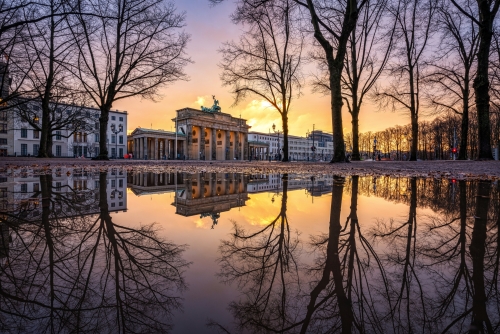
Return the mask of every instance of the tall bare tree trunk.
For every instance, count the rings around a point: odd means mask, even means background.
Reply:
[[[55,28],[54,15],[54,4],[51,0],[50,8],[51,7],[50,27],[48,69],[47,77],[42,98],[42,103],[41,107],[42,111],[42,122],[38,157],[43,158],[52,156],[48,152],[48,138],[51,137],[50,118],[51,113],[50,106],[50,102],[54,81],[54,63],[55,59],[54,48]]]
[[[289,141],[288,136],[289,131],[288,124],[287,109],[284,108],[283,111],[282,115],[283,133],[283,156],[282,161],[284,162],[288,162],[289,160],[289,149],[288,145]]]
[[[110,108],[106,104],[100,107],[101,114],[99,118],[99,153],[93,160],[109,160],[108,156],[107,137],[107,129],[109,117],[109,112]]]
[[[334,147],[334,153],[331,162],[341,162],[345,161],[345,153],[343,129],[342,116],[342,108],[343,104],[341,90],[341,77],[343,66],[343,56],[340,65],[338,60],[329,60],[330,79],[331,95],[331,103],[332,123]],[[345,53],[345,44],[344,46],[344,55]]]
[[[489,59],[491,42],[493,34],[492,29],[492,25],[490,19],[490,15],[489,1],[478,1],[479,7],[481,24],[479,28],[480,43],[477,55],[477,73],[473,85],[475,92],[475,99],[478,118],[478,135],[479,151],[478,160],[493,160],[490,138],[491,134],[489,108],[490,99],[489,92],[490,87],[489,78]]]
[[[469,107],[468,103],[464,101],[461,122],[461,129],[460,144],[459,151],[458,160],[466,160],[467,158],[467,143],[468,139],[469,121]]]
[[[357,106],[353,106],[352,113],[352,128],[353,144],[351,160],[357,161],[361,160],[361,156],[359,150],[359,109]]]

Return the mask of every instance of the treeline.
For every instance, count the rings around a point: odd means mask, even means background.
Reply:
[[[73,132],[82,130],[85,125],[80,114],[72,108],[85,105],[100,109],[99,126],[99,159],[109,159],[106,144],[109,112],[116,101],[136,96],[147,99],[160,99],[159,89],[178,80],[187,79],[183,69],[190,61],[185,52],[189,36],[181,30],[185,24],[185,14],[177,12],[173,3],[160,0],[105,0],[89,1],[54,0],[40,1],[16,0],[0,1],[0,55],[1,101],[0,106],[3,119],[10,119],[15,116],[30,124],[34,130],[40,131],[40,142],[39,157],[52,157],[52,137],[61,134],[55,130],[68,129],[66,136],[71,136]]]
[[[419,121],[419,132],[417,144],[417,158],[424,160],[440,160],[453,159],[453,154],[457,160],[460,157],[473,160],[479,156],[479,145],[476,139],[478,135],[478,122],[477,113],[471,112],[468,124],[468,135],[462,134],[461,117],[451,113],[437,117],[431,121]],[[359,145],[360,153],[363,158],[370,158],[374,155],[401,161],[409,159],[412,139],[411,125],[391,127],[379,132],[365,132],[359,134]],[[500,113],[491,113],[491,123],[490,140],[494,147],[498,147],[500,135]],[[345,138],[348,151],[352,148],[353,142],[352,133],[348,133]],[[462,139],[466,139],[465,151],[461,145]]]

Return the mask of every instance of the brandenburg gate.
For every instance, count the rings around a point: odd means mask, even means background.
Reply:
[[[128,137],[129,151],[134,153],[134,158],[141,159],[166,159],[211,160],[243,160],[248,159],[248,126],[245,119],[237,118],[229,114],[223,113],[214,95],[214,103],[211,108],[201,107],[201,110],[190,108],[184,108],[176,111],[176,118],[172,119],[176,125],[176,132],[170,132],[159,130],[137,129]]]

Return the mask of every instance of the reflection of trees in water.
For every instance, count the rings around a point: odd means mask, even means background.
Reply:
[[[429,208],[435,212],[442,214],[458,214],[460,209],[459,204],[459,185],[460,181],[456,180],[426,178],[428,179],[420,178],[416,180],[417,200],[417,207],[422,208]],[[363,196],[373,196],[380,197],[388,201],[410,205],[411,195],[411,178],[396,178],[388,176],[380,176],[378,177],[361,177],[359,181],[359,194]],[[467,196],[468,200],[466,204],[468,210],[474,210],[475,206],[475,193],[476,189],[473,187],[467,187]],[[492,196],[498,198],[500,189],[496,188],[492,190]],[[495,212],[496,203],[490,203],[492,212]],[[345,190],[350,194],[350,186],[348,182]]]
[[[239,225],[235,222],[233,237],[229,240],[222,241],[220,248],[221,257],[220,261],[221,269],[219,275],[224,282],[235,282],[241,290],[245,298],[238,302],[234,302],[229,306],[240,330],[265,331],[272,328],[278,331],[283,331],[296,322],[296,315],[293,309],[297,308],[297,296],[300,291],[299,269],[296,260],[298,253],[298,235],[294,235],[291,231],[286,212],[288,195],[288,175],[284,174],[282,178],[283,182],[280,211],[274,219],[254,232],[248,233]]]
[[[379,285],[384,286],[387,279],[384,272],[384,268],[380,266],[380,260],[374,249],[364,235],[358,220],[358,188],[359,180],[358,176],[353,176],[351,184],[351,199],[350,212],[344,225],[340,219],[344,182],[343,178],[334,178],[330,215],[329,234],[313,238],[315,251],[320,255],[317,259],[316,266],[311,268],[312,278],[312,288],[303,324],[300,333],[317,332],[335,332],[350,333],[354,331],[376,333],[385,331],[380,327],[383,314],[379,311],[377,294],[383,295],[387,293]]]
[[[316,257],[315,265],[308,267],[294,261],[295,275],[282,274],[283,280],[274,294],[270,293],[278,273],[286,273],[265,255],[268,250],[279,250],[279,243],[269,243],[269,240],[279,240],[271,233],[270,224],[255,233],[244,233],[239,225],[235,225],[235,237],[222,243],[221,252],[223,278],[227,281],[237,280],[243,294],[241,301],[232,303],[232,310],[240,330],[245,329],[251,332],[352,333],[408,333],[413,332],[436,333],[495,333],[500,331],[500,303],[498,289],[498,275],[500,252],[498,188],[492,190],[490,181],[474,183],[458,182],[455,189],[443,193],[444,186],[437,186],[441,181],[424,181],[414,178],[385,183],[391,188],[385,190],[383,183],[376,186],[378,194],[385,194],[394,201],[408,203],[408,211],[405,217],[378,221],[375,226],[358,222],[358,196],[367,179],[353,177],[347,182],[335,177],[333,188],[328,234],[313,237],[310,250]],[[349,215],[345,223],[341,222],[342,195],[350,195],[351,204]],[[432,215],[418,215],[419,203],[440,209]],[[294,249],[303,248],[299,239],[294,244]],[[272,300],[272,295],[277,303],[258,303],[263,300]],[[294,283],[299,282],[295,278],[300,278],[300,284],[287,284],[287,279]],[[432,193],[438,194],[435,202],[431,201]],[[265,264],[272,263],[274,267]]]
[[[371,290],[374,285],[374,277],[382,281],[386,280],[377,255],[361,231],[357,215],[357,191],[358,177],[353,178],[353,192],[351,198],[351,210],[346,222],[342,224],[340,220],[340,213],[344,183],[344,178],[334,178],[330,221],[328,233],[312,238],[312,250],[317,256],[315,264],[307,267],[298,265],[296,252],[299,240],[290,238],[290,228],[286,218],[287,178],[285,174],[283,185],[283,194],[281,210],[277,218],[255,233],[246,233],[236,223],[233,239],[221,243],[221,277],[228,282],[237,281],[244,296],[240,302],[233,302],[231,308],[239,329],[257,333],[262,332],[296,332],[307,333],[342,332],[349,333],[355,330],[362,332],[383,332],[380,328],[381,316],[376,308],[376,294]],[[293,240],[293,248],[289,243]]]
[[[426,262],[430,263],[428,272],[436,288],[436,295],[432,297],[431,306],[435,320],[441,322],[446,331],[452,333],[469,331],[473,333],[496,333],[500,330],[498,279],[500,241],[498,232],[499,224],[499,210],[497,192],[491,190],[491,181],[482,181],[470,184],[460,180],[459,185],[460,210],[456,216],[433,216],[429,223],[426,238],[427,242],[421,246]],[[472,201],[469,196],[472,188],[475,192],[473,200],[475,207],[471,208],[465,204]],[[497,205],[491,206],[491,198]]]
[[[94,332],[105,333],[128,332],[164,332],[170,330],[172,312],[180,307],[180,294],[185,287],[183,272],[187,264],[181,257],[185,247],[161,240],[153,224],[132,228],[113,223],[108,207],[106,188],[106,173],[101,173],[99,179],[100,188],[94,197],[98,204],[99,214],[81,216],[77,218],[63,217],[65,212],[73,214],[78,211],[64,193],[53,193],[51,175],[40,176],[42,203],[41,221],[30,221],[19,219],[19,212],[9,215],[5,221],[11,229],[13,236],[9,249],[8,259],[0,269],[0,331],[36,333],[51,332]],[[55,219],[53,209],[60,206],[64,208]]]

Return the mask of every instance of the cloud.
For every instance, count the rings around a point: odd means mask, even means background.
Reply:
[[[205,101],[207,100],[207,96],[197,96],[197,98],[195,102],[192,104],[199,106],[204,106],[206,105]]]
[[[247,124],[251,126],[251,131],[268,132],[272,128],[272,124],[275,124],[277,128],[281,128],[281,117],[278,111],[268,102],[264,100],[252,100],[242,109],[239,110],[242,118],[247,119]],[[232,114],[234,115],[234,111]]]

